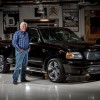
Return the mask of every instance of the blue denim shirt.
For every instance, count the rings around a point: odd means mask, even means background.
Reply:
[[[21,49],[28,50],[30,48],[29,41],[29,37],[27,32],[23,32],[20,30],[19,30],[15,32],[13,36],[12,43],[12,44],[15,48],[15,49],[19,51]]]

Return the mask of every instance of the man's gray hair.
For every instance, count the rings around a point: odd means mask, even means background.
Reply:
[[[22,22],[21,21],[20,26],[25,25],[26,25],[27,28],[27,23],[26,22]]]

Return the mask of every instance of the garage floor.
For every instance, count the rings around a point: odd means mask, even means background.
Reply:
[[[12,72],[8,74],[0,74],[0,100],[100,100],[100,81],[92,81],[94,80],[87,81],[83,80],[79,81],[67,81],[63,83],[53,83],[48,80],[48,79],[46,80],[42,77],[44,76],[38,73],[38,75],[31,75],[27,74],[27,79],[31,81],[26,83],[21,83],[20,80],[18,85],[13,85],[12,82]]]

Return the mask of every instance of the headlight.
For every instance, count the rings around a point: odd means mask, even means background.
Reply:
[[[67,52],[66,55],[66,59],[82,59],[83,58],[80,52]]]

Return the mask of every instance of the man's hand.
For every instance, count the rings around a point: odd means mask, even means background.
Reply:
[[[29,53],[30,49],[30,47],[28,50]]]
[[[19,52],[21,53],[23,50],[24,49],[20,49]]]

